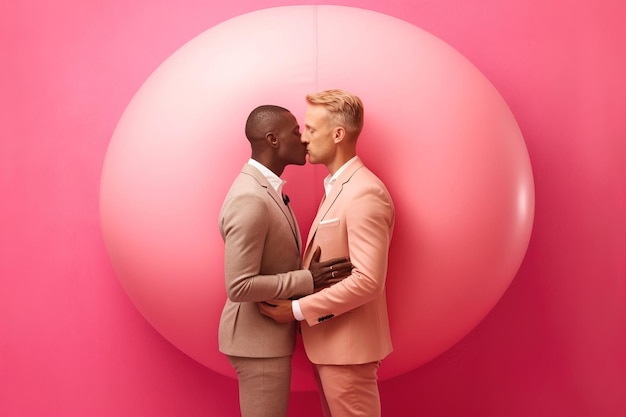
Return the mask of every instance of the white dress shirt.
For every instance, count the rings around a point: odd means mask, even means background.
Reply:
[[[286,181],[283,180],[273,172],[259,162],[251,158],[250,157],[248,163],[258,169],[265,177],[278,194],[278,195],[282,197],[282,189]]]
[[[345,170],[345,169],[358,157],[354,156],[340,167],[331,177],[330,173],[324,180],[325,197],[328,197],[333,186],[337,179]],[[292,300],[292,311],[295,319],[299,321],[305,320],[301,311],[298,300]]]

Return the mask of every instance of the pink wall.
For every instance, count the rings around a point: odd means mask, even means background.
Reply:
[[[171,1],[6,1],[1,7],[0,122],[0,416],[236,416],[236,383],[194,362],[162,338],[137,311],[114,276],[102,242],[98,209],[100,171],[110,137],[124,108],[146,77],[169,55],[195,35],[224,20],[259,8],[307,3],[291,0]],[[399,17],[433,33],[467,56],[494,83],[509,104],[525,136],[535,175],[536,205],[534,230],[527,256],[515,280],[498,305],[477,328],[453,348],[420,369],[381,383],[384,415],[533,417],[554,416],[621,416],[626,414],[626,145],[626,54],[626,5],[620,0],[510,0],[372,1],[346,0],[332,3],[365,8]],[[320,415],[315,393],[294,393],[289,415],[303,417]]]

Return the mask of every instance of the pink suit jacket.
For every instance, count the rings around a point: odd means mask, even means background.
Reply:
[[[395,211],[393,202],[384,184],[357,158],[340,176],[333,186],[330,194],[322,203],[309,233],[303,266],[308,267],[315,248],[320,247],[322,260],[348,255],[354,267],[351,275],[340,282],[299,300],[301,310],[305,318],[301,323],[303,342],[308,357],[313,363],[342,365],[367,363],[381,360],[392,351],[392,347],[387,310],[385,285],[388,261],[388,255],[395,219]]]

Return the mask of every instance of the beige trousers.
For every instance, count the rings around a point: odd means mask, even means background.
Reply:
[[[228,356],[229,361],[237,373],[238,377],[240,410],[242,417],[286,417],[290,390],[291,368],[291,356],[272,358],[252,358]]]
[[[378,361],[370,363],[354,365],[314,365],[323,411],[325,417],[381,417],[381,406],[377,380],[377,372],[381,363]]]

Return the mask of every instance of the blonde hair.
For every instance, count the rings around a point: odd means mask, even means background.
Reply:
[[[344,127],[350,133],[357,137],[360,133],[363,127],[364,113],[364,107],[361,99],[357,96],[344,90],[336,89],[332,89],[306,95],[306,102],[312,105],[319,105],[325,107],[329,114],[331,121]]]

